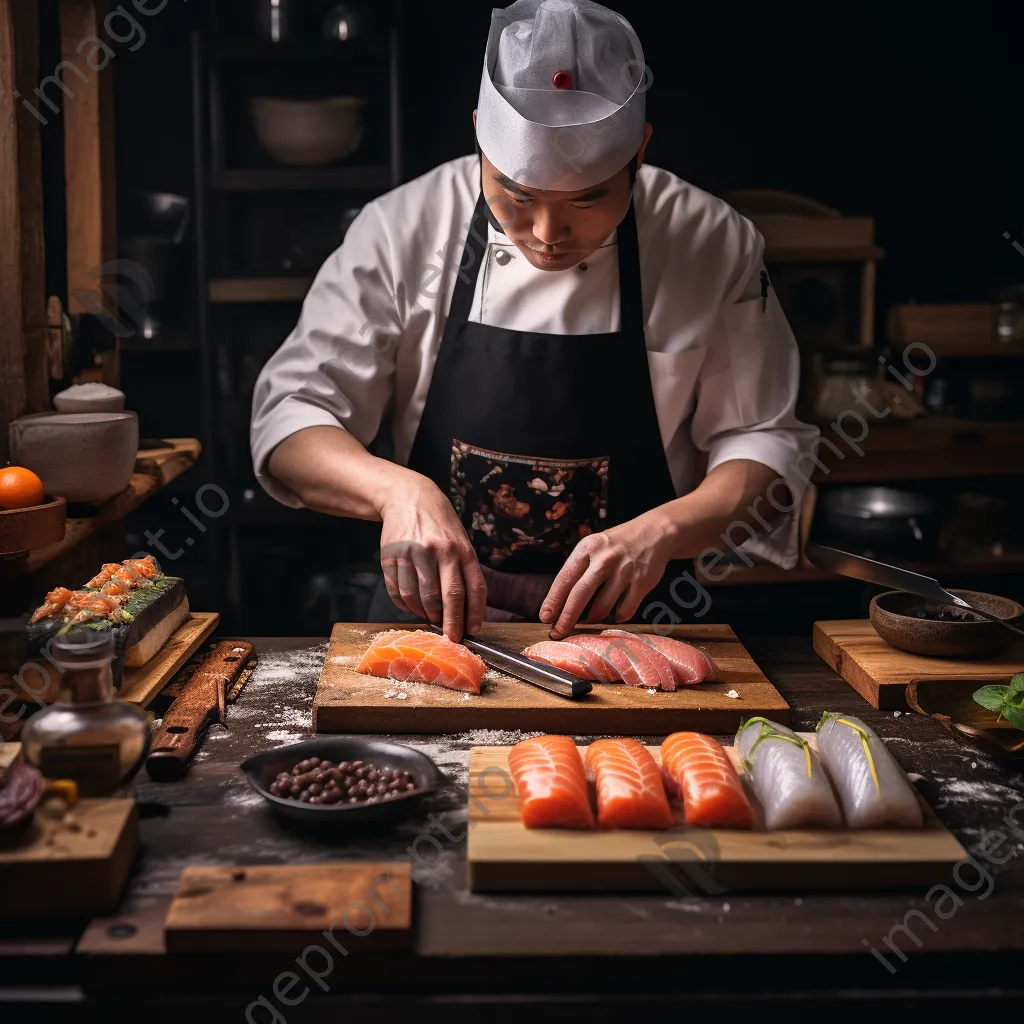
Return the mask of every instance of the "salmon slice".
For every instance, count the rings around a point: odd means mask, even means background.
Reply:
[[[657,689],[665,691],[675,691],[678,686],[678,680],[671,661],[657,648],[646,643],[644,637],[625,630],[604,630],[600,637],[607,637],[624,646],[626,650],[635,654],[658,673]]]
[[[585,762],[587,774],[595,778],[597,794],[598,824],[600,828],[662,829],[672,827],[673,817],[656,761],[647,749],[634,738],[597,740],[588,747]]]
[[[614,667],[594,652],[586,648],[564,642],[552,641],[542,641],[523,650],[525,656],[544,662],[587,680],[603,682],[618,682],[620,677]]]
[[[626,643],[622,637],[608,637],[591,634],[579,634],[567,638],[564,642],[586,648],[594,652],[614,668],[619,679],[629,685],[658,689],[665,683],[674,688],[674,678],[667,660],[643,643]]]
[[[752,828],[754,823],[753,811],[738,775],[723,747],[713,737],[693,732],[677,732],[668,736],[661,746],[662,775],[666,788],[677,803],[683,803],[686,825],[694,826]]]
[[[595,818],[589,801],[587,780],[582,759],[573,741],[567,736],[549,735],[525,740],[515,745],[509,752],[508,765],[519,800],[522,822],[526,828],[564,828],[595,829]]]
[[[641,641],[664,656],[670,663],[677,685],[691,685],[707,681],[714,681],[718,670],[711,658],[698,648],[690,644],[667,637],[648,633],[630,633],[615,629],[602,631],[602,636],[629,636]]]
[[[480,694],[482,680],[486,667],[482,660],[464,647],[440,635],[421,630],[410,631],[392,630],[383,632],[374,639],[356,668],[361,673],[403,681],[430,683],[475,694]]]

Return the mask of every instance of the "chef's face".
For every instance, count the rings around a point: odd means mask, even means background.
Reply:
[[[631,194],[629,168],[625,167],[608,179],[588,188],[567,192],[541,190],[520,185],[502,173],[482,154],[483,191],[489,207],[505,233],[533,266],[543,270],[563,270],[575,266],[599,248],[620,223],[628,210]],[[652,129],[647,125],[637,164],[641,161]]]

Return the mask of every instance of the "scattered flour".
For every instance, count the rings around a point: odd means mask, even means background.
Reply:
[[[652,688],[649,688],[645,691],[649,694],[655,694],[658,692],[657,690]]]
[[[734,689],[730,689],[732,690],[727,691],[726,696],[732,699],[740,699],[740,693]]]

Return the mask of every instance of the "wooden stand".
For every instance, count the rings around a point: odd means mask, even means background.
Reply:
[[[904,710],[909,708],[905,698],[907,685],[914,682],[961,680],[966,688],[975,688],[987,682],[1007,682],[1014,673],[1024,671],[1024,643],[1016,643],[994,658],[967,660],[925,657],[896,649],[880,638],[868,620],[827,620],[814,623],[813,642],[815,651],[873,707],[880,710]]]
[[[131,868],[138,842],[137,809],[133,799],[83,799],[63,817],[49,817],[45,809],[38,809],[25,831],[0,833],[0,876],[3,880],[3,895],[0,899],[0,918],[91,915],[111,912],[116,908]],[[17,755],[19,744],[6,744],[3,748],[5,759]]]

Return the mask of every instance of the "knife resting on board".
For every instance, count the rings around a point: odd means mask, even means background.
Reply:
[[[581,698],[592,692],[592,683],[555,667],[530,658],[518,652],[509,650],[494,642],[473,637],[467,634],[463,636],[462,645],[474,653],[490,667],[562,697],[572,700]],[[443,629],[428,623],[428,629],[443,636]]]
[[[170,706],[152,737],[150,751],[146,761],[146,771],[156,781],[175,781],[185,775],[208,727],[215,720],[224,721],[226,703],[229,699],[229,693],[249,670],[253,651],[252,645],[244,641],[226,640],[214,645]]]

